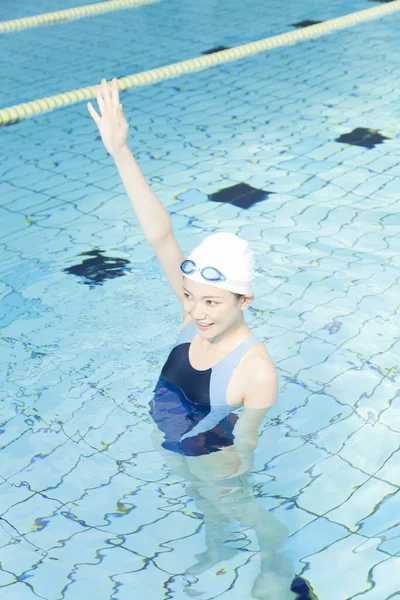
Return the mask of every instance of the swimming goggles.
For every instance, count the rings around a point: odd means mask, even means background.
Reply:
[[[187,275],[191,274],[196,271],[200,273],[205,280],[210,281],[225,281],[226,277],[217,269],[213,267],[208,267],[200,268],[191,260],[185,260],[181,263],[180,268],[183,273]]]

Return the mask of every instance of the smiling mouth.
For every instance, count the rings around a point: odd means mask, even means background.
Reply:
[[[213,323],[204,324],[197,322],[196,321],[196,325],[200,328],[203,329],[207,329],[211,327],[211,326],[215,324]]]

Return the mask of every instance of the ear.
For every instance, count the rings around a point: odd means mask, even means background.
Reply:
[[[254,298],[254,294],[246,294],[242,296],[241,301],[241,310],[246,310],[250,305]]]

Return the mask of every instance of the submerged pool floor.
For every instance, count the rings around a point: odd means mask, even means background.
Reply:
[[[130,125],[131,148],[149,182],[170,211],[176,235],[185,255],[211,231],[234,231],[249,241],[257,260],[256,297],[247,317],[255,335],[263,339],[279,370],[280,398],[263,424],[251,478],[218,491],[196,487],[155,445],[148,405],[161,367],[180,329],[180,310],[137,224],[111,158],[106,154],[84,102],[0,128],[0,294],[0,376],[0,597],[8,600],[67,599],[125,600],[145,594],[150,600],[200,598],[285,600],[304,597],[289,589],[296,576],[305,579],[318,600],[387,600],[400,596],[400,408],[399,404],[400,314],[400,37],[400,13],[298,44],[121,94]],[[320,21],[350,12],[349,3],[288,3],[283,12],[281,4],[212,2],[190,6],[177,0],[0,36],[1,60],[5,73],[2,107],[161,65],[286,31],[305,20]],[[2,19],[29,14],[23,2],[18,15],[8,7]],[[357,0],[350,11],[368,8],[375,3]],[[56,9],[42,1],[35,12]]]

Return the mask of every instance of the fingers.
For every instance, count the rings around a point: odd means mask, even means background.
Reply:
[[[99,125],[101,117],[100,117],[90,102],[86,104],[87,105],[89,112],[96,124]]]
[[[117,79],[115,77],[112,81],[112,93],[111,91],[113,105],[116,110],[119,106],[119,96],[117,83]]]
[[[105,79],[102,80],[100,85],[96,87],[96,97],[100,111],[100,115],[96,112],[91,103],[88,103],[88,109],[96,124],[99,125],[101,119],[109,109],[117,115],[118,119],[125,120],[122,109],[122,106],[119,102],[119,97],[117,79],[114,78],[110,87]]]
[[[105,104],[103,99],[103,95],[101,86],[98,86],[96,89],[96,97],[101,114],[103,116],[105,112],[106,108],[105,109]]]
[[[116,111],[117,115],[117,119],[119,124],[123,126],[128,126],[128,123],[124,114],[122,104],[119,104]]]
[[[110,107],[111,101],[111,95],[109,87],[107,82],[104,78],[101,83],[101,93],[104,103],[106,109]]]

